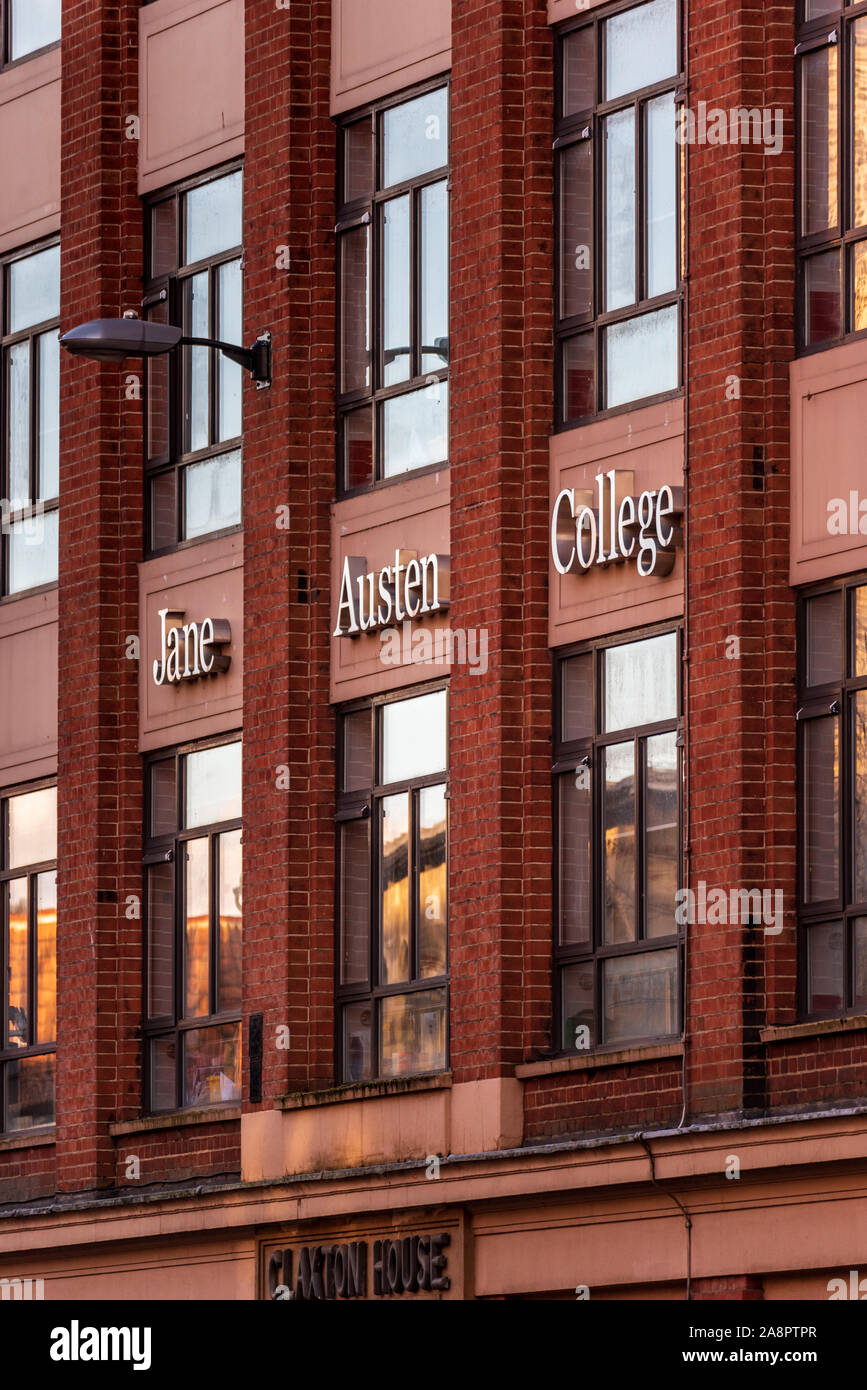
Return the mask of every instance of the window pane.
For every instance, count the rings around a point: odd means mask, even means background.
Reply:
[[[448,89],[441,88],[388,110],[383,114],[383,187],[387,188],[445,166],[448,161]]]
[[[190,828],[239,818],[241,814],[241,741],[236,741],[189,754],[185,759],[186,788],[185,805],[185,827]]]
[[[184,1018],[205,1017],[210,1013],[210,863],[208,839],[188,841],[180,851],[185,867],[185,967]]]
[[[593,27],[589,26],[565,36],[562,47],[562,105],[561,116],[566,117],[588,111],[595,105],[596,82],[595,44]]]
[[[383,473],[388,477],[436,463],[446,463],[448,456],[448,383],[441,380],[421,390],[401,395],[385,401],[382,408],[384,436],[383,451]]]
[[[649,101],[647,105],[647,293],[649,298],[674,290],[677,283],[677,247],[676,224],[677,196],[677,146],[675,138],[675,105],[673,93]]]
[[[369,1001],[350,1004],[343,1009],[343,1080],[347,1083],[369,1081],[373,1079],[372,1040],[372,1025],[373,1003]]]
[[[30,459],[30,342],[26,341],[9,347],[7,357],[8,427],[8,472],[10,492],[9,497],[10,509],[15,511],[31,502]]]
[[[151,547],[156,550],[175,545],[177,541],[177,503],[176,474],[173,469],[153,477],[150,481],[150,521]]]
[[[854,184],[853,193],[853,226],[858,227],[867,223],[867,26],[863,18],[852,23],[852,81],[853,103],[853,156],[852,163]]]
[[[243,340],[241,273],[240,259],[223,264],[218,271],[218,339],[233,344],[241,344]],[[217,366],[219,386],[219,440],[225,440],[240,436],[242,428],[242,368],[220,352],[217,357]]]
[[[561,1007],[562,1027],[561,1046],[563,1050],[584,1050],[583,1046],[576,1049],[576,1043],[585,1041],[585,1037],[579,1035],[579,1029],[587,1028],[586,1047],[597,1044],[594,1011],[594,963],[589,961],[566,967],[561,973]]]
[[[675,389],[679,383],[678,343],[679,327],[678,307],[673,305],[656,312],[613,325],[605,333],[606,375],[606,406],[610,408]]]
[[[854,934],[854,983],[853,1006],[856,1011],[861,1012],[867,1011],[867,919],[863,917],[855,920],[853,924]]]
[[[342,420],[345,487],[349,489],[368,485],[374,481],[373,438],[373,406],[367,405],[344,415]]]
[[[366,819],[344,823],[340,828],[340,983],[367,983],[369,974],[370,888],[370,821]]]
[[[808,991],[807,1008],[809,1013],[841,1012],[845,1008],[846,978],[845,928],[841,921],[829,924],[810,928],[808,934]]]
[[[678,69],[677,19],[676,0],[652,0],[652,3],[636,6],[606,21],[604,25],[605,62],[605,100],[612,100],[621,95],[653,84],[677,73]]]
[[[840,252],[835,250],[808,258],[804,263],[805,321],[805,342],[809,345],[837,338],[843,333],[843,308]]]
[[[591,917],[592,900],[591,859],[592,788],[590,769],[582,767],[559,778],[559,825],[558,848],[559,886],[559,928],[561,944],[585,944],[589,947],[592,940]]]
[[[41,252],[12,262],[9,268],[9,284],[8,331],[12,333],[57,318],[60,311],[60,249],[58,244]]]
[[[242,241],[242,174],[238,171],[224,177],[204,184],[187,192],[185,199],[186,247],[185,264],[189,265],[240,245]]]
[[[57,854],[57,787],[49,787],[44,789],[8,798],[8,811],[9,840],[6,867],[15,868],[33,865],[54,860]]]
[[[843,609],[842,594],[838,591],[807,600],[806,606],[807,686],[817,686],[840,681],[843,675]]]
[[[367,790],[373,785],[373,722],[371,709],[367,708],[344,716],[343,724],[343,791]]]
[[[374,186],[374,162],[373,119],[369,116],[346,127],[343,133],[344,173],[344,202],[348,203],[372,195]]]
[[[609,311],[634,303],[637,297],[635,279],[636,246],[635,239],[635,123],[633,109],[627,109],[604,119],[605,187],[605,309]]]
[[[174,1037],[155,1039],[151,1041],[149,1051],[150,1087],[150,1109],[155,1112],[175,1109],[177,1105],[177,1044]]]
[[[838,221],[838,121],[837,50],[835,46],[807,53],[801,60],[801,165],[802,187],[801,234],[808,235],[836,226]]]
[[[7,886],[8,901],[7,970],[8,1029],[5,1047],[25,1047],[30,1044],[29,1025],[28,950],[29,932],[28,903],[28,880],[24,878],[10,881]]]
[[[11,525],[8,530],[9,593],[16,593],[58,581],[58,511],[34,515]]]
[[[369,227],[358,226],[345,233],[340,239],[341,382],[339,387],[343,393],[370,387],[370,318],[369,289]]]
[[[560,237],[560,296],[559,313],[561,318],[592,314],[593,308],[593,273],[592,266],[593,224],[593,142],[588,139],[568,146],[558,154]]]
[[[841,0],[804,0],[804,20],[807,21],[828,14],[838,13],[841,7]],[[843,0],[843,3],[849,3],[849,0]]]
[[[192,1030],[184,1033],[184,1106],[200,1106],[236,1101],[241,1099],[241,1023],[230,1023],[212,1027]]]
[[[564,742],[591,736],[594,732],[593,721],[593,654],[588,652],[561,663],[562,694],[561,735]]]
[[[38,498],[50,501],[58,496],[59,488],[59,335],[56,330],[38,337],[39,400],[39,471]]]
[[[184,471],[186,540],[240,524],[242,474],[240,449],[187,466]]]
[[[177,198],[172,197],[151,207],[151,276],[155,278],[175,273],[178,267]]]
[[[58,41],[61,36],[61,0],[11,0],[10,45],[9,56],[11,61]]]
[[[867,586],[860,586],[853,592],[854,624],[854,640],[853,651],[854,669],[853,674],[857,677],[867,675]]]
[[[382,210],[383,264],[383,385],[389,385],[408,380],[412,374],[410,312],[411,288],[410,253],[410,198],[405,196],[386,203]]]
[[[432,372],[449,365],[449,227],[447,186],[443,181],[421,191],[421,372]]]
[[[57,897],[56,870],[37,877],[37,958],[36,1043],[54,1042],[56,1037],[57,994],[56,981]]]
[[[808,720],[803,726],[804,756],[804,900],[808,903],[837,899],[840,891],[839,869],[839,726],[837,717]]]
[[[867,241],[862,241],[851,247],[852,263],[852,275],[854,300],[853,315],[853,331],[860,331],[867,327]],[[867,167],[867,153],[865,153],[865,167]]]
[[[173,973],[175,905],[174,892],[174,864],[162,863],[147,868],[147,894],[148,990],[147,1013],[148,1018],[160,1018],[174,1015]]]
[[[602,754],[604,773],[603,847],[604,859],[604,940],[610,944],[636,940],[635,861],[635,745],[630,742],[606,748]]]
[[[853,857],[854,863],[854,902],[867,901],[867,691],[860,691],[853,698],[855,729],[854,803],[855,812]]]
[[[672,632],[641,641],[608,648],[603,652],[605,709],[604,730],[608,732],[650,724],[678,717],[677,634]]]
[[[568,422],[580,419],[595,412],[596,406],[595,361],[595,335],[591,331],[567,340],[563,345],[563,367],[564,421]]]
[[[381,887],[381,983],[388,984],[409,980],[410,974],[409,828],[409,797],[405,793],[385,798],[382,802],[380,819],[381,853],[380,881]]]
[[[444,989],[413,992],[407,995],[386,997],[380,1002],[381,1037],[380,1041],[381,1075],[386,1078],[406,1074],[421,1074],[441,1070],[445,1067],[446,1009],[446,993]]]
[[[241,1009],[242,973],[242,863],[241,829],[219,836],[219,919],[217,1011],[226,1012]]]
[[[427,695],[388,704],[382,707],[383,784],[399,782],[445,770],[447,766],[447,714],[446,691],[440,690]]]
[[[210,349],[201,346],[185,348],[187,380],[185,407],[185,447],[190,453],[206,447],[210,442]],[[209,275],[205,271],[187,281],[187,319],[190,337],[210,337]]]
[[[447,807],[445,786],[423,788],[419,794],[419,832],[418,901],[419,943],[418,975],[423,978],[445,975],[447,963]]]
[[[678,760],[676,734],[672,732],[648,739],[646,743],[646,782],[645,799],[646,837],[646,935],[650,938],[676,935],[677,928],[674,915],[678,885],[679,850],[678,801]]]
[[[677,950],[671,949],[605,960],[603,967],[603,1040],[607,1043],[619,1043],[637,1039],[670,1036],[678,1031],[677,984]]]
[[[168,758],[152,764],[150,771],[150,836],[155,837],[173,833],[177,828],[177,812],[176,763],[174,758]]]
[[[49,1055],[17,1059],[7,1064],[5,1069],[6,1085],[6,1129],[11,1132],[55,1124],[55,1055]]]

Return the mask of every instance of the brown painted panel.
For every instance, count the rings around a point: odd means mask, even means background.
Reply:
[[[634,473],[633,495],[668,484],[675,488],[683,485],[683,401],[678,399],[604,419],[551,437],[550,447],[550,491],[549,514],[561,489],[593,490],[596,475],[612,469]],[[680,616],[683,606],[683,554],[679,549],[672,573],[667,577],[640,577],[632,561],[579,574],[560,575],[554,568],[549,549],[550,592],[549,639],[552,648]]]
[[[867,417],[867,342],[861,340],[793,361],[790,368],[791,402],[791,484],[790,583],[801,584],[850,573],[867,567],[867,472],[864,453],[864,422]]]
[[[449,555],[449,472],[444,469],[335,503],[332,508],[331,633],[335,631],[344,557],[356,556],[365,558],[365,573],[394,563],[395,550],[417,551],[419,555]],[[386,664],[382,659],[388,652],[378,632],[356,636],[331,637],[331,702],[345,701],[448,674],[447,664],[402,660],[400,664]],[[424,631],[433,634],[449,626],[447,611],[444,621],[428,618],[408,624],[414,634]],[[405,643],[401,632],[401,643],[407,657],[411,656],[411,634]]]
[[[58,591],[54,589],[39,594],[29,595],[0,604],[0,785],[8,786],[18,782],[52,774],[56,771],[57,743],[58,633]]]
[[[59,48],[0,72],[0,253],[10,250],[58,230],[60,215],[60,52]]]
[[[243,563],[242,536],[234,535],[203,543],[141,564],[139,571],[140,630],[142,637],[139,682],[139,748],[144,751],[236,729],[241,724],[243,620]],[[206,618],[229,620],[232,642],[223,650],[232,660],[228,671],[175,685],[156,685],[152,669],[161,652],[160,610],[164,608],[184,611],[184,622],[201,622]]]
[[[139,152],[139,191],[145,193],[206,170],[243,152],[244,120],[244,0],[158,0],[140,11],[140,84],[141,126]]]
[[[451,0],[332,0],[332,114],[338,114],[447,71],[451,62]]]

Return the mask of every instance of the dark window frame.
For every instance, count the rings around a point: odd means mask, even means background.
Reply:
[[[806,356],[867,337],[867,328],[856,330],[850,326],[854,321],[854,283],[852,246],[867,240],[867,223],[852,227],[854,204],[854,103],[852,96],[852,69],[849,31],[854,21],[867,16],[867,0],[857,5],[845,6],[840,0],[837,12],[803,21],[804,0],[799,0],[796,35],[794,87],[795,107],[795,248],[796,270],[795,303],[796,355]],[[803,102],[800,75],[801,57],[830,46],[837,48],[838,155],[837,174],[837,222],[835,227],[804,236],[800,232],[804,187],[801,153]],[[806,343],[806,263],[813,255],[840,250],[843,333],[811,344]],[[832,44],[829,38],[836,32],[837,36]]]
[[[147,361],[144,365],[143,495],[145,556],[154,558],[243,531],[243,493],[241,521],[201,536],[181,539],[186,529],[183,472],[188,466],[240,449],[243,482],[243,421],[241,435],[218,441],[220,352],[209,350],[209,435],[211,442],[201,449],[185,451],[183,417],[191,350],[183,347],[166,355],[168,382],[168,450],[149,459],[148,454],[149,403],[150,381]],[[245,256],[243,243],[191,264],[182,264],[185,240],[185,195],[194,189],[240,171],[242,175],[242,200],[244,160],[238,158],[148,195],[143,202],[145,263],[146,271],[142,304],[143,317],[162,304],[167,304],[169,324],[184,325],[186,285],[196,274],[209,273],[209,336],[219,340],[219,304],[218,271],[221,265],[240,259],[243,280]],[[175,204],[177,266],[173,274],[152,275],[153,231],[153,209],[172,200]],[[155,477],[174,473],[176,540],[172,545],[153,546],[151,483]]]
[[[60,245],[59,235],[55,234],[0,257],[0,499],[11,500],[8,450],[9,426],[9,395],[7,387],[7,355],[10,348],[23,342],[30,342],[29,435],[30,505],[2,517],[0,528],[0,603],[12,602],[20,598],[57,589],[58,579],[22,590],[9,591],[9,546],[6,525],[59,511],[60,496],[42,502],[37,498],[39,467],[39,355],[35,346],[39,337],[60,327],[60,315],[14,333],[6,332],[7,316],[9,268],[13,263],[24,260]]]
[[[184,1033],[223,1024],[243,1023],[243,1008],[189,1018],[184,1017],[185,905],[185,883],[180,867],[183,862],[179,847],[191,840],[204,839],[208,841],[210,897],[209,910],[209,957],[210,1005],[214,1002],[217,977],[216,967],[219,931],[218,858],[214,843],[222,834],[243,829],[243,816],[190,828],[182,828],[185,792],[184,763],[186,756],[220,746],[243,741],[240,730],[155,751],[144,759],[144,818],[142,923],[142,1035],[143,1045],[142,1071],[143,1087],[142,1114],[152,1115],[198,1110],[200,1106],[186,1107],[183,1102],[185,1057],[181,1041]],[[148,868],[168,861],[174,865],[173,884],[172,984],[173,1014],[149,1017],[149,913]],[[151,835],[151,770],[156,763],[171,761],[175,762],[177,829],[160,837]],[[151,1104],[151,1041],[166,1038],[175,1039],[175,1105],[166,1109],[155,1109]],[[240,1100],[221,1102],[225,1105],[240,1105]],[[243,1038],[241,1034],[241,1057],[243,1053]]]
[[[335,1013],[334,1021],[335,1073],[339,1085],[346,1072],[343,1033],[343,1013],[345,1006],[369,1002],[374,1015],[371,1027],[371,1061],[374,1082],[400,1078],[382,1078],[379,1051],[379,1006],[382,998],[439,989],[445,989],[445,1064],[441,1072],[447,1072],[450,1064],[450,904],[446,910],[446,974],[434,977],[417,977],[418,951],[418,817],[415,811],[419,793],[424,787],[446,785],[446,879],[448,884],[450,832],[450,767],[449,724],[450,696],[448,683],[438,680],[368,697],[339,706],[338,714],[335,873],[335,897],[336,915],[334,985]],[[410,947],[411,979],[390,985],[379,985],[382,940],[379,818],[376,807],[387,796],[408,792],[413,810],[412,873],[410,895]],[[447,760],[445,770],[393,783],[381,783],[382,727],[381,710],[386,706],[441,691],[446,693]],[[340,830],[345,823],[360,820],[370,821],[368,977],[367,983],[340,983],[340,931],[342,914]],[[368,710],[372,721],[373,785],[367,789],[341,792],[344,778],[344,718]]]
[[[449,458],[390,477],[382,476],[382,433],[376,420],[383,401],[419,390],[434,380],[449,383],[450,363],[434,371],[421,371],[420,310],[421,287],[420,248],[420,208],[422,189],[444,181],[449,195],[449,226],[448,251],[450,278],[449,309],[451,298],[451,79],[447,75],[434,78],[344,114],[337,121],[337,209],[334,274],[336,290],[335,357],[336,365],[335,392],[337,420],[336,441],[336,482],[338,499],[355,496],[448,468]],[[384,386],[377,385],[383,363],[382,343],[383,277],[383,237],[380,229],[379,208],[405,194],[410,196],[411,219],[410,248],[412,288],[410,299],[411,377],[405,381]],[[382,114],[439,89],[445,91],[449,114],[449,163],[414,179],[380,188],[382,161]],[[344,393],[339,389],[342,361],[340,255],[341,234],[366,224],[369,229],[370,319],[370,387]],[[345,183],[344,130],[369,116],[374,124],[374,193],[347,203],[342,200]],[[343,419],[349,412],[369,404],[373,412],[373,483],[352,487],[345,484]]]
[[[552,1054],[560,1056],[587,1056],[616,1047],[639,1047],[672,1040],[683,1034],[683,929],[677,926],[671,936],[650,938],[644,935],[647,824],[644,816],[646,756],[638,762],[642,772],[635,800],[636,828],[641,840],[635,856],[638,933],[635,941],[611,944],[603,941],[604,838],[602,778],[594,774],[600,762],[599,750],[630,741],[641,744],[658,734],[676,732],[678,752],[678,889],[683,887],[684,864],[683,843],[684,807],[683,762],[683,628],[679,623],[666,622],[569,646],[555,652],[553,678],[553,712],[552,819],[553,867]],[[603,708],[602,688],[604,665],[599,655],[612,648],[627,646],[670,633],[677,634],[677,718],[605,733],[601,731]],[[677,949],[678,1029],[672,1034],[648,1036],[614,1044],[603,1041],[603,962],[611,958]],[[560,780],[565,776],[574,776],[583,759],[590,757],[591,778],[590,915],[590,945],[560,944]],[[594,972],[594,1038],[589,1048],[578,1053],[563,1043],[563,971],[571,965],[592,964]],[[593,661],[593,736],[572,740],[562,739],[563,691],[562,673],[566,660],[591,653]]]
[[[16,68],[61,46],[62,37],[52,41],[28,52],[15,59],[9,57],[11,49],[11,5],[10,0],[0,0],[0,72]],[[145,0],[146,4],[151,0]]]
[[[653,98],[674,92],[676,109],[683,93],[684,67],[683,0],[677,0],[678,73],[609,101],[598,100],[602,88],[604,55],[603,24],[614,16],[639,7],[643,0],[622,0],[569,21],[554,30],[554,216],[555,238],[554,271],[554,345],[555,349],[554,432],[559,433],[599,419],[612,417],[682,396],[684,379],[683,327],[684,323],[685,246],[683,232],[686,191],[686,145],[678,146],[676,201],[676,260],[679,281],[674,290],[649,298],[639,297],[634,304],[609,311],[600,310],[604,284],[604,255],[605,173],[602,122],[607,115],[633,107],[636,114],[636,290],[643,292],[646,284],[647,206],[646,105]],[[673,305],[678,309],[677,355],[678,385],[669,390],[614,406],[604,406],[606,384],[604,340],[605,330],[614,324],[630,321]],[[561,151],[588,139],[592,141],[592,202],[590,251],[593,307],[589,314],[560,318],[562,262],[561,231]],[[597,102],[585,111],[566,117],[560,115],[563,109],[565,40],[577,30],[593,29]],[[594,337],[595,410],[581,416],[566,419],[565,343],[591,331]]]
[[[23,878],[28,880],[28,989],[29,1005],[28,1032],[32,1038],[38,1019],[38,941],[37,922],[38,902],[33,887],[41,874],[58,871],[58,858],[13,868],[3,867],[8,839],[8,801],[17,796],[57,787],[57,779],[53,776],[5,788],[0,795],[0,976],[4,983],[0,1001],[0,1135],[26,1136],[54,1130],[56,1122],[18,1130],[6,1130],[7,1111],[6,1076],[8,1063],[31,1057],[57,1055],[57,1039],[44,1043],[29,1043],[25,1046],[12,1048],[6,1045],[8,1034],[8,993],[5,983],[8,971],[6,922],[8,917],[8,883]]]

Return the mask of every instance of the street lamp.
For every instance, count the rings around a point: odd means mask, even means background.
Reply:
[[[104,362],[120,362],[129,357],[151,357],[165,354],[180,346],[203,346],[215,349],[249,372],[259,390],[271,385],[271,333],[262,333],[249,349],[208,338],[185,336],[179,327],[141,320],[131,312],[119,319],[99,319],[71,329],[60,340],[61,345],[73,355]]]

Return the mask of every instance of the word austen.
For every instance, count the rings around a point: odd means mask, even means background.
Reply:
[[[683,513],[683,490],[666,485],[658,490],[645,490],[636,498],[632,496],[633,474],[610,470],[595,477],[596,491],[568,489],[561,490],[554,504],[551,526],[551,549],[555,567],[560,574],[587,572],[595,566],[606,566],[627,561],[635,555],[637,571],[644,578],[655,574],[661,577],[669,575],[675,563],[675,549],[682,536],[679,522]]]
[[[784,114],[782,109],[734,108],[728,111],[708,105],[706,101],[699,101],[697,114],[687,107],[680,108],[676,123],[675,136],[678,144],[721,145],[751,144],[764,146],[764,155],[779,156],[783,147],[783,124]]]
[[[449,605],[448,579],[449,561],[448,556],[430,555],[419,558],[417,552],[396,550],[394,565],[385,566],[377,573],[373,571],[366,572],[366,559],[348,555],[344,561],[336,626],[333,636],[354,636],[446,609]]]
[[[783,928],[783,891],[779,889],[732,889],[728,892],[720,887],[708,890],[705,880],[699,880],[697,896],[692,889],[679,889],[676,894],[675,920],[679,925],[690,924],[765,926],[764,935],[779,935]],[[770,910],[773,892],[773,912]]]
[[[161,686],[165,683],[176,684],[227,671],[232,659],[220,649],[231,642],[231,628],[228,621],[207,618],[200,623],[183,624],[184,610],[161,609],[158,614],[161,622],[161,656],[153,662],[153,678],[156,685]]]
[[[439,628],[433,632],[424,628],[413,629],[411,622],[404,621],[400,630],[393,626],[380,632],[381,651],[380,660],[383,665],[394,666],[409,664],[421,664],[468,665],[473,674],[484,675],[488,669],[488,630]]]

